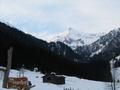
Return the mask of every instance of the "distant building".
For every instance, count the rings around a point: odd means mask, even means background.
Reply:
[[[65,77],[63,76],[52,74],[47,74],[41,78],[43,78],[43,83],[48,83],[59,84],[57,85],[61,84],[65,84]]]

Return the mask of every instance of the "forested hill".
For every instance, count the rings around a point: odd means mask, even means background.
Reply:
[[[55,72],[59,74],[69,75],[72,76],[76,76],[82,78],[90,79],[95,80],[105,81],[109,81],[111,80],[111,76],[109,68],[108,62],[104,61],[88,62],[90,63],[75,62],[74,59],[75,58],[80,59],[80,56],[78,56],[73,52],[71,50],[68,46],[65,46],[69,49],[67,53],[71,52],[71,54],[66,54],[66,56],[65,56],[61,54],[55,53],[56,52],[51,50],[51,45],[45,41],[38,39],[15,28],[10,26],[3,23],[0,23],[0,65],[5,66],[7,62],[6,63],[7,57],[7,52],[8,48],[12,46],[13,48],[13,57],[12,68],[19,68],[23,65],[27,68],[33,69],[31,68],[37,67],[43,72]],[[53,43],[55,46],[56,50],[57,44]],[[70,57],[65,57],[67,56],[71,56],[71,59],[70,61],[69,59]],[[60,51],[62,52],[62,47]],[[60,44],[63,45],[64,47],[64,44]],[[59,43],[58,45],[60,45]],[[72,58],[73,56],[74,58]]]

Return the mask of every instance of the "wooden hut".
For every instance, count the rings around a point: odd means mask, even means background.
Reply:
[[[43,78],[43,83],[48,83],[59,84],[57,85],[61,84],[65,84],[65,77],[63,76],[52,74],[47,74],[41,78]]]

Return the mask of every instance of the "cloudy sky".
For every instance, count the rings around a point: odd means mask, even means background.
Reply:
[[[107,32],[111,30],[120,26],[120,0],[0,0],[0,20],[3,22],[8,23],[26,32],[31,33],[48,33],[53,34],[65,31],[66,30],[70,27],[71,27],[76,30],[83,32],[88,32],[92,33],[99,32]]]

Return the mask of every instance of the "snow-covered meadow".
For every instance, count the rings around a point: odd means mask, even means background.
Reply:
[[[36,86],[30,89],[33,90],[65,90],[66,88],[69,89],[71,88],[71,90],[106,90],[107,86],[108,85],[104,82],[93,81],[89,80],[81,79],[75,77],[65,76],[66,78],[65,77],[66,82],[65,80],[65,85],[57,85],[49,83],[43,83],[43,82],[42,78],[43,74],[39,72],[29,71],[30,70],[25,70],[24,73],[25,76],[29,78],[28,79],[31,81],[32,85],[34,85]],[[13,77],[18,77],[18,75],[19,71],[15,70],[11,70],[10,72],[10,76]],[[4,73],[0,72],[0,90],[7,90],[7,89],[3,89],[2,87],[2,83],[3,77],[2,79],[3,74]],[[10,90],[16,90],[14,89],[8,89]]]

